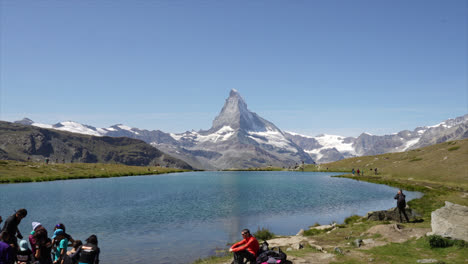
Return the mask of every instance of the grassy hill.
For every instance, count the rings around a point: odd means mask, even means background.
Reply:
[[[364,171],[364,176],[375,176],[373,169],[378,168],[378,178],[398,181],[410,184],[424,184],[428,186],[443,186],[465,190],[468,190],[468,139],[453,141],[446,142],[431,146],[400,153],[390,153],[373,156],[362,156],[319,165],[306,165],[305,171],[327,171],[325,170],[351,173],[352,169]],[[357,178],[361,177],[356,175]]]
[[[9,183],[32,182],[72,179],[93,178],[100,178],[126,176],[139,175],[150,175],[166,173],[179,172],[188,171],[179,169],[158,167],[159,166],[130,166],[119,164],[85,163],[78,163],[58,164],[52,163],[48,164],[35,162],[27,162],[0,160],[0,183]]]

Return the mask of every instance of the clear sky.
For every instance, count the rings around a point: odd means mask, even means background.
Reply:
[[[12,121],[28,117],[37,122],[50,124],[70,120],[98,127],[106,127],[120,123],[142,129],[159,129],[165,132],[180,132],[210,128],[213,120],[220,111],[231,89],[237,89],[246,101],[249,109],[277,125],[280,129],[313,136],[321,133],[356,136],[363,132],[381,135],[425,125],[431,125],[468,113],[468,0],[367,0],[254,1],[106,0],[96,1],[0,0],[0,120]]]

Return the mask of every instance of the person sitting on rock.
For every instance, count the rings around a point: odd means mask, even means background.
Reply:
[[[399,213],[400,222],[402,222],[402,212],[405,217],[405,218],[408,223],[410,222],[405,210],[406,205],[405,196],[402,191],[401,189],[400,189],[397,194],[397,195],[393,198],[397,200],[397,206]]]
[[[260,247],[258,242],[256,238],[250,234],[249,229],[245,229],[241,232],[243,240],[236,243],[232,245],[229,251],[234,253],[234,264],[243,264],[245,259],[251,263],[256,263],[256,258]]]

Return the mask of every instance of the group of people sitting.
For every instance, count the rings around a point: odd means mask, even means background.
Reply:
[[[18,228],[21,220],[27,216],[27,209],[20,209],[6,219],[0,234],[0,264],[11,264],[15,263],[20,264],[99,264],[99,251],[97,235],[92,235],[87,238],[84,245],[81,240],[74,240],[66,231],[65,225],[61,223],[57,224],[54,228],[53,236],[49,238],[47,230],[38,222],[32,222],[32,230],[29,236],[29,243],[24,239]],[[0,224],[3,221],[0,215]],[[69,246],[71,246],[71,250],[67,251]]]

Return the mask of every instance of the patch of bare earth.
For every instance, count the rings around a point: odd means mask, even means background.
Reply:
[[[360,247],[363,249],[384,245],[390,242],[401,243],[406,241],[412,238],[419,238],[423,237],[426,233],[432,230],[429,228],[413,228],[405,227],[399,224],[389,224],[385,225],[377,225],[372,227],[362,235],[370,235],[379,234],[382,236],[378,239],[373,240],[376,243],[371,243],[366,244],[364,240],[364,246]]]

